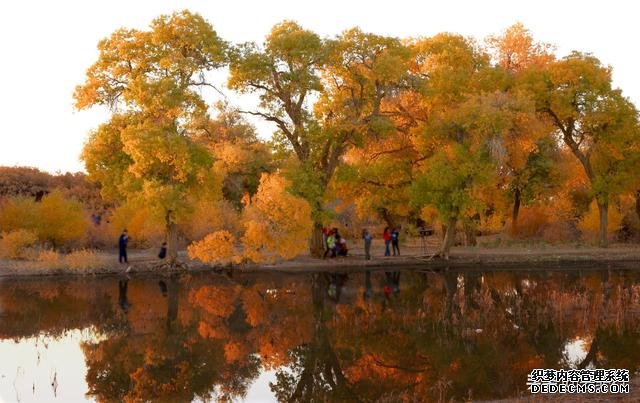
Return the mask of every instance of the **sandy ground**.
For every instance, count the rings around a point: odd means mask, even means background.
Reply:
[[[590,268],[601,268],[611,266],[621,266],[629,268],[640,268],[640,245],[630,244],[615,244],[607,248],[570,245],[555,246],[539,244],[498,246],[453,247],[450,260],[433,259],[428,256],[436,251],[438,240],[431,237],[424,247],[419,239],[411,240],[400,245],[402,256],[384,257],[384,246],[381,241],[374,241],[372,249],[373,260],[365,260],[361,242],[352,244],[348,257],[320,259],[305,255],[290,261],[279,261],[274,264],[247,264],[235,266],[234,269],[246,271],[268,271],[291,272],[387,270],[391,268],[435,270],[446,268],[463,268],[468,270],[517,269],[531,269],[535,268],[558,269],[571,267]],[[129,264],[125,265],[117,263],[117,250],[101,252],[102,260],[107,263],[95,268],[79,270],[46,267],[30,261],[0,260],[0,277],[56,275],[93,275],[121,273],[128,269],[131,273],[163,270],[160,266],[161,262],[156,256],[157,250],[129,250]],[[226,268],[207,265],[197,261],[189,261],[182,250],[179,255],[181,260],[186,263],[186,270],[195,271],[218,270]]]

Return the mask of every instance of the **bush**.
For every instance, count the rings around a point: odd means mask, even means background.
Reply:
[[[311,208],[307,201],[286,192],[291,183],[280,175],[262,174],[259,190],[245,209],[245,232],[242,238],[245,257],[255,262],[268,261],[273,261],[276,255],[287,259],[291,259],[308,250],[308,240],[312,225],[311,216]]]
[[[74,251],[70,253],[64,257],[64,264],[66,268],[77,270],[84,270],[104,267],[106,264],[105,258],[96,251],[83,249],[84,250],[80,250]]]
[[[46,249],[48,250],[43,250],[39,252],[36,258],[37,262],[42,266],[48,268],[61,268],[64,266],[64,262],[60,254],[54,250]]]
[[[24,253],[29,246],[31,246],[37,242],[37,236],[33,231],[22,229],[18,229],[4,234],[3,235],[0,241],[0,257],[13,259],[24,258]]]
[[[75,245],[85,238],[87,232],[88,220],[81,204],[73,199],[65,199],[60,191],[55,190],[43,198],[39,203],[34,200],[20,197],[10,198],[2,207],[0,211],[0,227],[4,231],[14,231],[20,229],[31,231],[36,234],[38,241],[47,242],[56,247],[70,247]]]
[[[235,245],[236,240],[232,233],[225,230],[219,230],[208,235],[202,240],[194,243],[188,247],[188,254],[191,259],[198,259],[206,263],[223,264],[227,264],[232,262],[239,263],[241,259]]]
[[[60,191],[56,190],[44,197],[39,205],[37,229],[38,237],[41,241],[48,242],[55,247],[66,246],[73,246],[84,240],[86,236],[89,222],[81,204],[77,201],[73,199],[65,199]]]

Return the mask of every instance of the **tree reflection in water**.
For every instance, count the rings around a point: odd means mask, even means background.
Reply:
[[[92,328],[101,336],[82,344],[87,366],[88,397],[101,401],[153,401],[227,400],[242,398],[262,371],[276,371],[270,388],[279,401],[365,401],[494,399],[524,395],[526,376],[532,368],[590,367],[640,369],[640,274],[632,271],[492,272],[446,270],[442,273],[409,272],[321,273],[302,275],[249,274],[185,276],[181,277],[4,282],[0,284],[0,338],[18,339],[38,335],[59,335],[70,329]],[[566,357],[568,344],[579,341],[586,347],[580,357]]]

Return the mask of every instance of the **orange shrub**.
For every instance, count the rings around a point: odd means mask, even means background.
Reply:
[[[308,239],[312,228],[311,209],[308,202],[287,192],[290,182],[279,174],[262,174],[259,189],[245,210],[245,233],[242,238],[245,257],[255,262],[266,261],[273,261],[276,256],[291,259],[308,250]]]
[[[0,208],[0,227],[4,231],[10,231],[21,229],[33,231],[40,241],[51,243],[54,247],[65,246],[72,246],[82,241],[86,236],[88,225],[88,220],[81,204],[73,199],[66,199],[58,189],[45,196],[39,204],[32,199],[22,198],[11,198]]]
[[[188,254],[191,259],[198,259],[206,263],[223,264],[234,263],[238,263],[242,260],[235,246],[236,239],[231,233],[225,230],[219,230],[208,235],[200,241],[192,243],[187,250]]]
[[[550,213],[545,206],[533,206],[531,207],[521,208],[516,227],[510,226],[509,231],[513,236],[524,238],[534,238],[541,237],[545,229],[549,225],[552,220]]]
[[[0,240],[0,257],[9,258],[11,259],[24,258],[24,253],[27,248],[37,242],[37,237],[34,231],[22,229],[19,229],[3,234]]]
[[[64,266],[64,262],[60,254],[54,250],[46,249],[48,250],[43,250],[38,253],[36,260],[39,264],[41,266],[48,268],[61,268]]]
[[[104,267],[106,263],[105,258],[96,251],[83,249],[81,250],[73,251],[64,257],[64,264],[67,268],[77,270],[84,270]]]
[[[89,222],[81,204],[77,201],[73,199],[65,199],[60,191],[56,190],[44,197],[39,205],[39,216],[37,226],[38,238],[43,241],[51,243],[54,247],[75,245],[84,240],[87,233]]]

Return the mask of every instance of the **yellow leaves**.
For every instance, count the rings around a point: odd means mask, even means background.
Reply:
[[[0,211],[0,228],[5,231],[11,231],[19,229],[25,229],[30,230],[37,234],[38,240],[44,242],[49,242],[55,246],[71,245],[85,238],[88,226],[88,220],[80,203],[71,199],[65,199],[60,190],[55,190],[43,198],[41,202],[37,203],[31,199],[15,198],[8,200]]]
[[[276,256],[280,256],[286,259],[290,259],[306,251],[308,246],[305,241],[310,233],[312,224],[311,217],[311,209],[307,201],[287,193],[287,189],[290,185],[289,181],[277,174],[263,174],[258,191],[246,209],[245,233],[242,239],[245,257],[255,262],[275,260]]]
[[[241,259],[235,245],[236,241],[235,237],[229,232],[225,230],[219,230],[208,235],[201,241],[195,242],[188,247],[188,254],[191,259],[198,259],[206,263],[220,264],[239,263]]]
[[[22,258],[26,248],[36,243],[37,239],[36,233],[34,231],[22,229],[17,229],[7,233],[3,233],[0,239],[0,257],[12,259]]]
[[[596,202],[595,200],[590,204],[588,212],[579,220],[578,227],[586,239],[594,239],[598,234],[600,223],[600,213]],[[617,208],[612,204],[608,209],[607,233],[611,234],[620,229],[622,222],[623,216]]]
[[[139,245],[150,245],[158,244],[164,235],[164,227],[163,218],[145,203],[135,202],[128,202],[116,208],[110,219],[109,231],[113,240],[115,241],[123,229],[127,229],[132,241]]]

